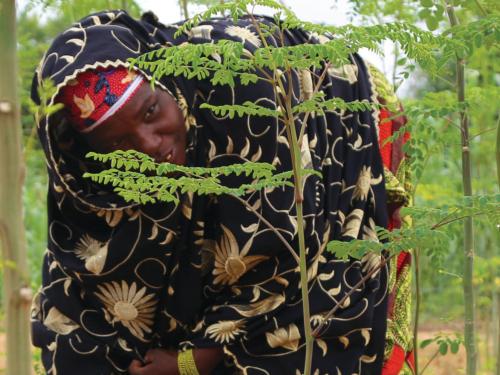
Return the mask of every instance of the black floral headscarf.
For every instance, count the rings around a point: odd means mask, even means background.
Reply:
[[[302,371],[305,350],[298,266],[294,256],[262,220],[232,196],[206,197],[183,196],[178,207],[166,203],[141,206],[127,204],[112,192],[81,177],[84,171],[100,168],[83,157],[88,150],[60,113],[41,118],[37,129],[46,155],[50,182],[48,198],[49,234],[43,269],[43,285],[33,304],[33,343],[42,348],[43,361],[48,373],[103,374],[124,373],[132,358],[141,358],[149,347],[158,346],[172,348],[223,346],[230,362],[245,374],[291,374]],[[386,226],[385,194],[382,165],[377,143],[376,114],[368,112],[330,112],[309,117],[302,153],[302,164],[321,173],[307,177],[304,188],[304,213],[312,323],[314,328],[366,273],[380,262],[380,257],[368,256],[362,260],[340,261],[324,250],[328,241],[361,238],[376,240],[375,225]],[[223,39],[239,40],[250,54],[261,44],[249,20],[214,19],[203,23],[177,38],[173,37],[180,24],[163,26],[150,14],[137,21],[121,10],[89,15],[57,37],[38,68],[33,85],[33,98],[39,101],[37,93],[46,78],[52,80],[57,90],[47,104],[53,103],[58,91],[80,72],[98,67],[129,66],[127,59],[161,47],[188,43],[206,43]],[[292,169],[285,128],[273,118],[239,118],[219,117],[199,105],[241,104],[247,100],[276,109],[273,87],[261,82],[249,86],[213,87],[208,80],[195,81],[167,76],[157,83],[176,98],[189,128],[188,164],[195,166],[219,166],[252,160],[270,163],[280,172]],[[313,372],[339,374],[377,374],[381,370],[386,317],[386,271],[385,267],[347,299],[333,317],[326,322],[321,337],[314,342]],[[298,249],[296,215],[292,187],[258,190],[242,198],[272,224],[294,249]],[[374,100],[368,72],[360,57],[352,55],[350,64],[329,68],[322,89],[327,98],[340,97],[345,100]],[[309,97],[320,72],[294,71],[292,86],[296,103]],[[327,37],[317,37],[297,29],[287,32],[285,44],[319,43]],[[230,176],[224,183],[239,186],[245,177]],[[230,372],[220,365],[220,373]],[[269,37],[271,46],[278,42]],[[151,72],[141,71],[148,78]]]

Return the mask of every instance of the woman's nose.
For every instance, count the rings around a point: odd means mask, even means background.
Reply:
[[[162,138],[160,134],[152,129],[143,129],[137,131],[135,142],[135,146],[136,150],[146,154],[156,159],[162,156],[161,153],[161,146]]]

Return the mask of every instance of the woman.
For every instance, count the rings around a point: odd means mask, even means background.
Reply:
[[[145,84],[151,73],[143,70],[125,74],[119,67],[129,67],[127,59],[163,46],[231,39],[242,43],[250,54],[262,45],[249,19],[241,19],[235,24],[224,18],[207,21],[177,38],[173,36],[179,25],[162,25],[150,14],[137,22],[121,10],[88,16],[57,37],[39,66],[33,85],[34,100],[45,79],[53,80],[56,90],[47,103],[64,102],[66,111],[40,118],[39,134],[46,154],[50,179],[48,203],[49,217],[49,242],[45,257],[42,288],[35,301],[33,313],[33,342],[42,348],[43,363],[49,373],[123,373],[129,369],[132,374],[209,373],[218,364],[216,373],[251,373],[288,374],[302,371],[305,349],[297,261],[271,229],[246,207],[253,207],[275,227],[292,247],[298,250],[293,188],[259,190],[244,196],[245,205],[229,195],[210,198],[183,196],[180,204],[128,205],[113,193],[82,178],[83,172],[102,167],[83,158],[88,150],[108,151],[133,148],[151,155],[157,162],[168,161],[195,166],[219,166],[251,160],[272,163],[278,172],[292,169],[284,127],[272,118],[222,118],[198,106],[205,102],[215,105],[250,101],[276,109],[273,88],[265,83],[234,87],[213,87],[208,80],[188,80],[181,77],[163,77],[154,92]],[[315,328],[343,296],[381,260],[377,257],[341,262],[324,249],[332,239],[375,238],[374,225],[387,226],[383,169],[377,144],[376,115],[367,111],[338,115],[333,112],[309,117],[301,162],[322,174],[307,177],[304,188],[304,209],[308,255],[311,322]],[[387,268],[383,268],[344,302],[333,318],[328,319],[314,345],[313,372],[345,374],[379,374],[383,359],[387,303]],[[376,100],[368,72],[360,57],[353,55],[350,64],[330,69],[322,86],[327,98],[340,97],[346,100]],[[295,73],[292,85],[296,102],[308,97],[317,77],[305,70]],[[300,30],[288,31],[284,44],[319,43],[320,39]],[[223,182],[239,186],[245,179],[231,175]],[[132,93],[120,102],[120,98],[129,88]],[[258,18],[270,24],[272,19]]]

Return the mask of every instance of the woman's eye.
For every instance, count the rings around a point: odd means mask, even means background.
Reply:
[[[155,103],[149,107],[146,112],[144,117],[146,121],[147,120],[153,116],[156,111],[157,107],[157,103]]]

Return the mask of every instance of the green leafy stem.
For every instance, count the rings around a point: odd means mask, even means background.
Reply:
[[[294,187],[292,180],[293,175],[292,171],[276,173],[275,167],[267,163],[250,162],[210,168],[181,166],[169,163],[156,163],[151,157],[134,150],[123,151],[119,150],[112,153],[104,154],[93,152],[88,153],[87,157],[99,162],[110,164],[111,168],[95,173],[88,172],[83,175],[96,183],[113,186],[114,191],[126,200],[142,204],[159,202],[158,201],[179,203],[179,194],[192,193],[203,195],[211,194],[216,195],[228,194],[235,196],[242,196],[250,192],[271,188],[280,188],[286,186]],[[244,183],[236,187],[225,186],[221,181],[220,177],[229,175],[244,176],[252,180],[250,183]],[[306,169],[302,171],[303,175],[321,175],[317,171]]]

